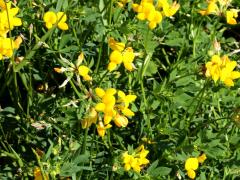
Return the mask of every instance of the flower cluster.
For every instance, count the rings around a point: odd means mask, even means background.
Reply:
[[[169,4],[168,1],[169,0],[158,0],[158,2],[156,6],[154,5],[153,0],[143,0],[138,4],[134,3],[133,6],[133,10],[138,13],[137,18],[140,20],[146,20],[148,21],[148,25],[150,29],[154,29],[157,25],[157,24],[161,23],[162,20],[164,16],[169,17],[173,16],[178,10],[180,7],[180,5],[178,3],[174,2],[173,4]]]
[[[236,17],[237,19],[239,10],[235,9],[228,9],[231,3],[231,0],[210,0],[209,2],[208,0],[208,5],[206,9],[201,10],[198,12],[202,15],[207,15],[212,14],[220,16],[221,14],[225,14],[226,19],[227,23],[233,25],[237,24]]]
[[[12,30],[16,26],[21,26],[22,24],[22,22],[20,18],[15,17],[18,13],[19,9],[18,7],[12,8],[11,9],[12,3],[11,1],[10,1],[6,3],[2,0],[0,0],[0,60],[2,60],[4,58],[10,58],[13,54],[13,52],[14,50],[19,48],[20,44],[22,43],[22,39],[20,36],[16,38],[16,40],[7,37],[8,32]]]
[[[19,11],[19,7],[11,8],[12,4],[12,2],[10,1],[6,3],[5,4],[4,0],[0,0],[0,9],[1,7],[0,16],[0,36],[5,37],[6,37],[7,33],[11,30],[16,26],[21,26],[22,24],[21,18],[15,17],[18,13]]]
[[[119,64],[123,63],[125,68],[130,71],[132,71],[134,68],[135,67],[133,63],[132,63],[135,57],[135,55],[133,51],[132,47],[129,47],[125,48],[125,44],[124,43],[115,41],[113,38],[109,38],[108,42],[109,46],[113,51],[111,53],[109,59],[110,59],[110,63],[108,65],[108,69],[109,71],[113,71]]]
[[[62,30],[68,30],[69,27],[68,26],[66,22],[67,18],[66,14],[63,13],[65,12],[58,12],[56,13],[52,11],[49,11],[44,14],[43,19],[47,28],[50,29],[54,26],[53,25],[57,23],[58,28]]]
[[[236,79],[240,78],[240,72],[234,70],[237,65],[237,62],[235,61],[231,61],[226,55],[222,57],[221,57],[218,55],[213,55],[211,59],[211,61],[206,63],[206,72],[205,74],[207,77],[211,77],[214,81],[215,83],[220,79],[225,85],[229,87],[234,86],[234,84],[233,80]]]
[[[95,91],[97,95],[101,100],[101,102],[97,104],[96,105],[95,107],[96,111],[104,113],[103,122],[100,120],[97,127],[98,133],[102,138],[105,135],[106,129],[110,128],[111,126],[110,122],[113,120],[117,127],[126,127],[128,124],[128,118],[126,117],[131,117],[135,115],[129,108],[130,103],[135,101],[136,97],[136,95],[126,95],[123,91],[114,89],[115,88],[111,88],[104,90],[101,88],[96,88]],[[117,93],[118,98],[114,97]]]
[[[58,67],[54,68],[54,71],[58,73],[61,73],[66,72],[68,76],[68,78],[64,81],[62,85],[59,86],[60,88],[66,85],[70,80],[73,76],[75,74],[76,74],[79,85],[80,83],[80,76],[86,81],[91,81],[92,79],[92,77],[88,74],[90,70],[87,66],[83,65],[81,65],[83,60],[84,60],[84,54],[82,53],[80,53],[76,62],[76,64],[74,64],[66,59],[67,58],[60,57],[62,61],[61,63],[64,64],[65,67]]]
[[[188,177],[192,179],[194,179],[196,176],[195,170],[197,170],[200,162],[201,164],[207,159],[206,154],[202,154],[202,155],[196,158],[195,157],[193,158],[188,158],[185,163],[185,169],[187,172]]]
[[[149,161],[146,157],[149,152],[149,151],[145,149],[143,145],[142,145],[136,149],[132,154],[130,154],[127,152],[123,153],[122,158],[123,158],[124,168],[127,172],[128,171],[132,169],[137,172],[140,172],[144,165],[146,165],[150,162]]]

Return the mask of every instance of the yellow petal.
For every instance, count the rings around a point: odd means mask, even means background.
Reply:
[[[107,96],[108,95],[113,95],[117,93],[115,92],[117,92],[115,88],[108,88],[106,91]]]
[[[114,70],[115,68],[116,70],[117,64],[113,62],[111,62],[108,64],[108,68],[107,68],[110,72]]]
[[[135,95],[127,95],[126,98],[126,100],[130,103],[134,101],[136,101],[134,100],[138,97]]]
[[[194,170],[196,170],[198,167],[199,163],[197,158],[188,158],[185,163],[185,168],[187,171],[191,169]]]
[[[96,88],[95,91],[98,97],[102,98],[105,94],[105,91],[101,88]]]
[[[78,67],[78,71],[79,75],[83,76],[83,77],[87,75],[89,74],[87,73],[91,70],[86,66],[82,65]]]
[[[13,20],[13,25],[16,26],[21,26],[22,24],[22,20],[19,18],[14,17]]]
[[[44,22],[51,24],[55,24],[57,21],[57,16],[54,12],[50,11],[49,11],[45,13],[43,18]]]
[[[128,108],[124,108],[122,111],[122,113],[126,116],[130,117],[135,115],[135,113],[129,109]]]
[[[124,50],[125,46],[126,45],[122,42],[118,42],[114,40],[114,39],[110,37],[108,41],[109,47],[114,51],[120,51],[120,52]]]
[[[104,112],[105,108],[105,104],[103,103],[98,103],[98,105],[97,103],[95,107],[96,111],[100,112]]]
[[[206,154],[203,153],[202,155],[198,157],[199,164],[200,163],[202,163],[207,159]]]
[[[191,179],[195,179],[196,175],[195,171],[191,169],[190,168],[187,172],[188,177]]]
[[[128,120],[125,116],[117,115],[116,116],[114,119],[114,124],[115,122],[116,126],[121,127],[126,127],[128,124]]]
[[[121,52],[119,51],[115,51],[117,50],[114,51],[111,53],[109,59],[110,57],[110,61],[116,64],[120,64],[123,60],[123,56]]]
[[[58,28],[62,30],[68,30],[69,28],[67,24],[65,23],[58,23]]]

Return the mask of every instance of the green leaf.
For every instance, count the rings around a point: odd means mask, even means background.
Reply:
[[[152,61],[150,61],[147,66],[144,76],[151,76],[158,72],[158,68],[157,64]]]

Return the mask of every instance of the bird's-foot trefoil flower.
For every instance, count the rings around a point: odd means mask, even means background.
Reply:
[[[125,48],[125,44],[124,43],[115,41],[113,38],[109,38],[109,39],[108,43],[110,48],[113,50],[110,55],[109,60],[110,58],[110,62],[108,65],[108,70],[111,71],[115,70],[119,64],[123,63],[125,68],[130,71],[134,70],[135,67],[133,63],[135,56],[134,52],[132,48],[133,47],[129,47]]]
[[[95,91],[96,95],[100,98],[100,102],[95,105],[95,108],[101,118],[103,118],[103,125],[104,127],[110,124],[112,120],[113,121],[117,127],[126,127],[128,124],[128,117],[131,117],[135,115],[133,111],[129,108],[130,103],[134,102],[137,96],[133,95],[127,95],[122,91],[118,90],[118,91],[114,88],[109,88],[105,90],[101,88],[96,88]],[[101,127],[100,125],[99,128]]]
[[[122,156],[124,167],[125,171],[130,171],[131,169],[136,172],[140,173],[141,169],[146,165],[149,164],[149,160],[146,158],[149,152],[149,151],[145,149],[143,145],[142,145],[136,149],[135,149],[130,155],[128,151],[123,153]]]
[[[45,26],[49,29],[50,29],[54,26],[53,25],[57,23],[57,27],[62,30],[68,30],[69,28],[66,22],[67,21],[67,17],[65,13],[63,12],[58,12],[56,13],[52,11],[49,11],[45,13],[43,17],[44,23],[45,21]]]
[[[206,63],[206,74],[205,72],[206,77],[211,77],[214,81],[215,83],[219,80],[223,82],[225,85],[229,87],[234,86],[234,84],[233,80],[240,78],[240,72],[238,71],[234,71],[235,67],[237,66],[237,62],[235,61],[231,61],[226,55],[222,57],[221,57],[218,55],[213,55],[211,59],[211,61]]]

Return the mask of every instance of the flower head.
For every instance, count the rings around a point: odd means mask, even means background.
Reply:
[[[202,155],[198,157],[199,164],[200,162],[202,164],[207,158],[205,153],[202,154]]]
[[[122,155],[124,165],[124,169],[127,171],[131,170],[132,169],[137,172],[140,172],[144,165],[145,165],[149,164],[149,160],[146,157],[149,152],[147,149],[146,151],[143,145],[142,145],[133,151],[135,152],[131,154],[127,153],[129,152],[124,152]]]
[[[133,70],[135,66],[133,65],[133,61],[135,57],[135,55],[133,49],[130,47],[125,48],[125,44],[124,43],[115,41],[113,38],[109,38],[109,40],[108,42],[111,49],[113,50],[110,55],[109,60],[110,58],[110,62],[108,65],[108,69],[109,71],[113,71],[119,64],[123,63],[125,68],[130,71],[132,71]]]
[[[22,24],[22,22],[20,18],[16,17],[19,11],[19,8],[17,7],[11,8],[11,2],[6,3],[7,5],[5,6],[5,2],[0,2],[1,11],[0,12],[0,36],[5,37],[6,37],[6,34],[16,26],[21,26]]]
[[[10,38],[0,37],[0,60],[2,60],[4,58],[8,58],[12,57],[14,50],[18,49],[21,43],[22,43],[22,39],[20,36],[14,41]]]
[[[212,55],[211,61],[206,63],[206,68],[207,68],[205,76],[210,77],[214,80],[215,83],[220,79],[225,85],[229,87],[234,86],[234,84],[233,80],[240,78],[240,72],[234,70],[237,65],[237,63],[236,61],[232,61],[226,56],[221,57],[218,55],[214,55],[213,57]]]
[[[227,23],[233,25],[237,24],[236,18],[238,17],[238,10],[234,9],[229,9],[231,10],[227,10],[226,13],[226,19]]]
[[[44,14],[43,19],[47,28],[50,29],[54,26],[53,25],[57,23],[58,28],[62,30],[68,30],[68,25],[66,23],[67,18],[66,14],[63,13],[65,12],[58,12],[56,13],[52,11],[49,11]]]
[[[117,90],[113,88],[109,88],[105,90],[101,88],[96,88],[95,91],[96,95],[101,99],[101,102],[97,103],[95,106],[96,111],[102,114],[103,112],[103,119],[104,125],[106,125],[110,124],[112,119],[116,126],[121,127],[126,127],[128,124],[128,118],[126,117],[130,117],[134,116],[134,112],[132,112],[129,108],[130,103],[131,103],[136,99],[136,95],[125,95],[124,91]],[[118,95],[119,96],[115,97],[117,93]]]

